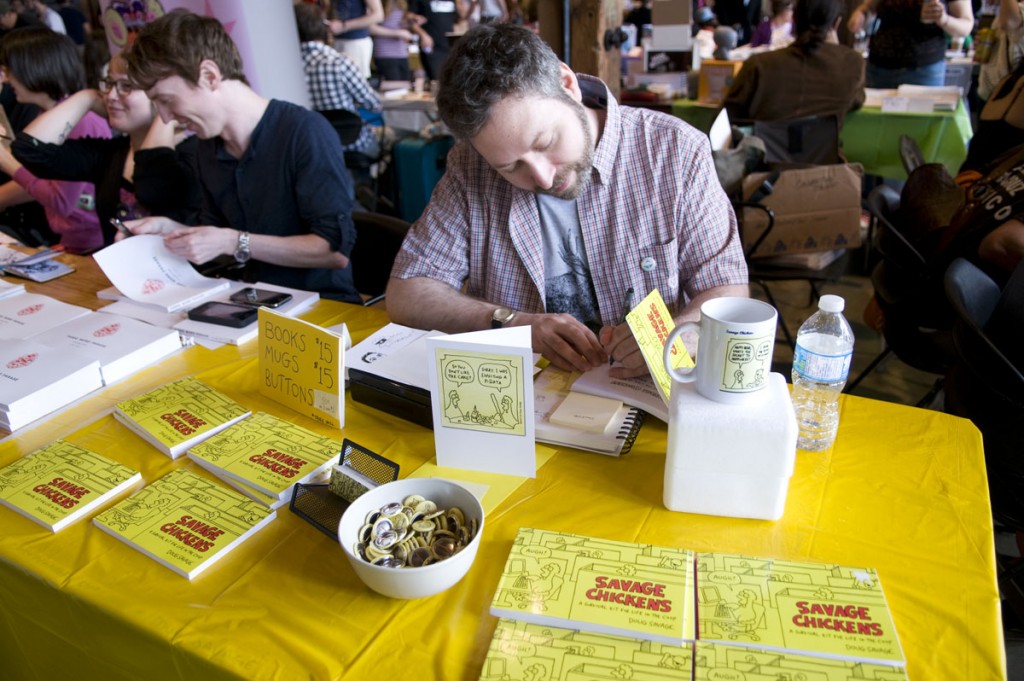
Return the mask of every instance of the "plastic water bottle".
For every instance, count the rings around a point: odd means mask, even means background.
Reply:
[[[825,295],[819,299],[819,309],[801,325],[797,335],[792,374],[793,389],[792,398],[799,428],[797,448],[807,451],[819,451],[829,448],[835,440],[839,420],[838,397],[846,381],[851,363],[854,339],[852,329],[842,313],[846,303],[841,296]]]

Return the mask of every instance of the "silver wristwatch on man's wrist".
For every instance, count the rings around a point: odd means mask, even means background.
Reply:
[[[499,329],[509,325],[512,322],[516,315],[515,311],[509,308],[503,307],[499,307],[492,312],[491,323],[491,329]]]
[[[250,234],[247,232],[240,231],[238,237],[236,249],[233,255],[237,263],[241,264],[245,264],[251,259],[250,242]]]

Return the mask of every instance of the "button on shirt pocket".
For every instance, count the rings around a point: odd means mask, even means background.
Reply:
[[[678,240],[673,238],[669,243],[647,246],[639,249],[637,266],[643,277],[644,290],[648,293],[656,288],[673,314],[677,313],[679,293]]]

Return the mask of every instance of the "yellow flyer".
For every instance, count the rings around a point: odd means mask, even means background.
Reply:
[[[643,301],[627,314],[626,319],[642,352],[648,367],[666,403],[668,402],[671,388],[671,379],[663,364],[663,349],[668,336],[675,327],[675,322],[658,290],[654,289]],[[672,347],[673,368],[692,367],[693,362],[681,339],[677,338]]]
[[[339,428],[344,426],[343,374],[344,370],[344,349],[341,337],[314,324],[282,315],[261,306],[259,310],[258,359],[261,377],[260,393],[323,424]]]

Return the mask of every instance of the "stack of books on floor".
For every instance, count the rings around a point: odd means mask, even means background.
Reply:
[[[877,573],[873,569],[760,558],[722,553],[705,553],[522,528],[515,539],[490,610],[499,618],[480,679],[509,678],[581,679],[586,678],[818,678],[829,681],[849,678],[906,679],[905,660]]]
[[[263,412],[259,412],[190,448],[187,455],[197,463],[246,495],[271,508],[276,508],[290,501],[294,485],[309,483],[325,475],[333,465],[341,462],[342,442],[318,434],[288,421]]]

